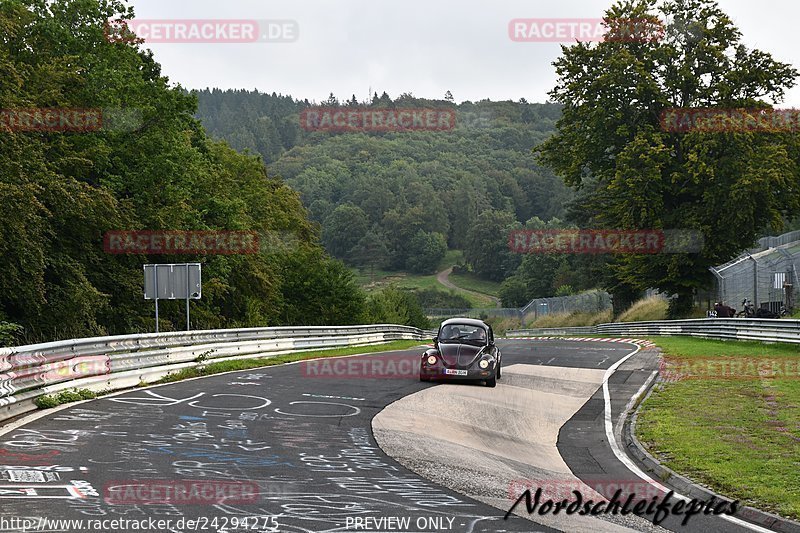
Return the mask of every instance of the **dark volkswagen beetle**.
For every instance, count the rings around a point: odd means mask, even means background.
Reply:
[[[494,341],[492,328],[483,321],[465,318],[456,318],[443,321],[434,340],[434,348],[427,350],[422,356],[420,371],[420,381],[426,381],[443,379],[468,380],[482,380],[490,387],[496,387],[496,380],[501,378],[501,354]]]

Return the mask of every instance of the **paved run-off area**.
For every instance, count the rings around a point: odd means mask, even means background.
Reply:
[[[601,385],[605,370],[534,365],[514,364],[505,369],[501,385],[491,391],[480,388],[448,385],[427,389],[398,401],[386,408],[373,421],[375,436],[383,449],[402,463],[420,474],[505,511],[511,506],[510,497],[516,498],[527,487],[543,487],[545,498],[560,499],[570,496],[571,490],[580,490],[584,496],[596,500],[602,497],[574,476],[558,452],[557,441],[560,428],[570,419]],[[597,518],[561,513],[536,516],[536,520],[554,528],[578,532],[652,530],[655,526],[638,517],[623,518],[606,515],[602,524]],[[526,513],[522,504],[515,512]]]

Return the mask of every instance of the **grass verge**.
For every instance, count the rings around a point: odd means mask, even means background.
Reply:
[[[595,312],[554,313],[542,316],[537,319],[527,323],[527,328],[547,328],[570,327],[591,326],[612,321],[612,311],[610,310]],[[526,318],[531,319],[532,313]]]
[[[492,326],[495,336],[500,336],[501,337],[506,335],[508,331],[513,330],[522,329],[522,324],[518,318],[502,317],[488,317],[485,321]]]
[[[756,359],[775,361],[782,369],[795,369],[778,377],[727,375],[720,373],[699,379],[685,379],[658,385],[639,411],[636,433],[641,443],[666,466],[725,495],[757,508],[800,520],[800,375],[796,372],[800,365],[800,346],[795,345],[699,339],[680,337],[650,338],[662,349],[668,364],[675,358],[689,364],[721,363]]]
[[[275,357],[216,361],[202,366],[184,369],[169,375],[156,382],[157,384],[174,382],[186,379],[212,375],[226,372],[272,366],[308,359],[372,353],[408,349],[420,345],[425,341],[401,340],[377,345],[346,347],[327,350],[309,351],[280,355]]]
[[[501,285],[500,283],[482,279],[470,273],[463,274],[451,274],[448,279],[455,285],[460,288],[491,296],[498,297]]]
[[[655,297],[650,297],[639,300],[617,318],[616,322],[632,322],[645,321],[666,320],[669,303],[666,299]]]
[[[431,289],[448,292],[452,290],[438,284],[437,275],[421,275],[402,272],[375,271],[373,280],[369,271],[356,271],[357,282],[368,292],[376,291],[389,286],[394,286],[404,289]],[[495,308],[495,302],[488,296],[460,291],[455,292],[468,300],[473,308]]]

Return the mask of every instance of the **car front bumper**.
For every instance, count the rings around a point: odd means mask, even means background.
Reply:
[[[490,365],[487,369],[480,369],[479,367],[461,368],[455,368],[449,369],[461,371],[457,374],[450,374],[446,373],[447,367],[440,364],[432,365],[423,364],[420,369],[420,377],[436,380],[483,380],[490,379],[496,372],[495,364]]]

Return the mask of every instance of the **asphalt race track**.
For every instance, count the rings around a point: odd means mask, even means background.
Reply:
[[[1,531],[20,531],[34,523],[37,531],[168,531],[259,532],[408,531],[498,532],[659,530],[637,516],[554,520],[527,513],[522,502],[508,521],[503,518],[520,490],[546,481],[541,477],[555,471],[557,482],[584,483],[605,493],[616,483],[627,491],[646,484],[618,459],[605,435],[603,373],[637,348],[629,344],[596,342],[508,340],[499,342],[508,371],[495,389],[469,384],[445,385],[418,382],[416,372],[419,350],[299,363],[220,375],[128,392],[50,411],[0,435],[0,500],[2,507]],[[658,366],[652,351],[641,351],[622,364],[608,380],[613,422]],[[672,531],[761,531],[701,513],[681,526],[682,516],[671,516],[661,525]],[[503,415],[467,417],[447,403],[458,397],[456,405],[492,405]],[[456,439],[444,421],[458,418],[475,426]],[[428,430],[422,439],[404,438],[398,421]],[[514,451],[498,450],[499,433],[515,430]],[[457,448],[470,458],[469,468],[452,468],[452,458]],[[570,396],[569,409],[555,401],[548,410],[545,400],[555,394]],[[420,454],[414,452],[434,439],[449,444]],[[373,433],[373,419],[380,439],[397,461],[380,449]],[[497,409],[511,400],[517,411]],[[45,519],[84,521],[53,524]],[[426,394],[439,400],[420,403]]]

